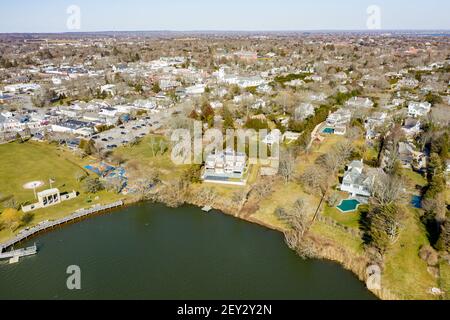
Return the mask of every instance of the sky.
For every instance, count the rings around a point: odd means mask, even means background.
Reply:
[[[380,27],[385,30],[426,29],[441,29],[450,30],[450,1],[446,0],[239,0],[88,0],[0,0],[0,33],[31,32],[78,32],[107,31],[147,31],[158,30],[191,31],[221,30],[226,31],[266,31],[335,30],[366,30],[368,19],[375,16],[367,14],[368,6],[377,5],[380,9]],[[67,13],[68,7],[75,5],[81,10],[79,15],[74,11]]]

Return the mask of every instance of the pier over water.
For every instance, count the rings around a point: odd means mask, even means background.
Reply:
[[[11,239],[1,244],[0,245],[0,259],[5,252],[6,255],[6,249],[19,243],[24,240],[28,239],[33,236],[40,233],[59,226],[76,220],[81,219],[94,214],[104,211],[117,208],[124,205],[123,201],[119,201],[106,205],[98,205],[88,209],[81,209],[66,217],[57,220],[51,221],[44,221],[33,227],[22,230],[18,235]]]

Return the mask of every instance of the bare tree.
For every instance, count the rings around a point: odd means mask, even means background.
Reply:
[[[330,184],[330,177],[328,173],[321,167],[317,165],[313,165],[306,168],[300,178],[300,182],[304,185],[306,191],[315,192],[320,192],[323,196],[327,191]]]
[[[377,204],[382,206],[391,204],[396,203],[402,200],[404,195],[404,185],[403,181],[399,176],[386,174],[385,172],[381,171],[374,177],[375,179],[373,186],[373,199]]]
[[[255,184],[252,190],[253,194],[255,194],[259,199],[264,198],[271,194],[273,190],[274,178],[272,177],[262,177],[259,182]]]
[[[295,158],[291,151],[285,151],[280,154],[279,173],[284,179],[286,184],[287,183],[288,183],[292,178],[295,168]]]
[[[138,170],[130,169],[128,175],[130,183],[136,191],[136,193],[140,199],[144,200],[152,198],[155,192],[155,188],[160,184],[161,180],[159,170],[152,168],[146,170],[142,170],[141,166],[137,166]]]
[[[331,151],[321,156],[316,160],[316,164],[320,165],[323,168],[330,173],[330,175],[334,176],[340,167],[344,166],[345,162],[349,159],[353,150],[353,146],[352,146],[351,142],[347,141],[346,142],[342,142],[333,147]]]

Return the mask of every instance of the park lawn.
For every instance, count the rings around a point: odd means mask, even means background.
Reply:
[[[419,257],[418,253],[421,246],[429,243],[423,225],[420,223],[417,210],[410,208],[404,208],[407,216],[405,219],[404,226],[399,239],[387,253],[385,259],[385,268],[382,279],[386,288],[399,297],[405,299],[436,299],[429,292],[431,288],[438,286],[437,281],[427,272],[427,264]]]
[[[329,207],[329,206],[325,204],[324,207],[322,214],[324,216],[329,217],[333,219],[340,224],[344,226],[350,227],[355,229],[359,229],[360,225],[359,221],[360,221],[361,214],[359,210],[352,212],[344,213],[333,207]]]
[[[34,225],[45,220],[54,220],[68,215],[81,208],[88,207],[95,204],[106,204],[125,198],[121,195],[118,195],[110,192],[104,191],[94,195],[85,194],[82,190],[81,184],[76,180],[76,173],[85,172],[82,167],[91,161],[88,159],[81,160],[68,150],[51,144],[35,142],[30,141],[22,144],[17,142],[0,145],[0,178],[2,182],[0,185],[0,193],[4,196],[13,196],[18,203],[31,202],[35,201],[33,191],[24,189],[23,185],[28,182],[33,181],[42,181],[46,184],[37,190],[38,192],[49,188],[49,179],[54,178],[55,182],[52,186],[58,188],[62,192],[67,192],[76,191],[80,193],[76,199],[63,202],[58,205],[47,208],[37,210],[32,212],[34,217],[30,225]],[[3,241],[15,234],[10,229],[0,230],[0,241]],[[1,205],[0,210],[4,210]]]
[[[51,144],[32,142],[27,142],[22,144],[16,142],[7,144],[0,145],[0,177],[2,181],[0,185],[0,193],[4,196],[14,196],[17,202],[22,203],[27,201],[34,202],[33,190],[27,190],[23,188],[24,184],[31,181],[41,181],[46,184],[36,191],[43,190],[49,188],[49,179],[54,177],[55,181],[53,187],[59,188],[61,192],[79,191],[79,184],[76,180],[75,174],[84,172],[83,165],[80,160],[68,151]]]

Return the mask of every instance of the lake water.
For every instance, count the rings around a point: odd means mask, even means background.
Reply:
[[[0,263],[0,299],[375,299],[354,275],[334,263],[316,260],[303,260],[285,246],[282,234],[216,212],[204,213],[198,208],[188,206],[171,210],[163,205],[141,204],[64,227],[38,237],[23,245],[38,244],[39,252],[35,256],[24,258],[17,264],[9,265],[5,262]],[[66,285],[67,276],[66,271],[69,265],[78,265],[81,270],[81,290],[69,291]]]

